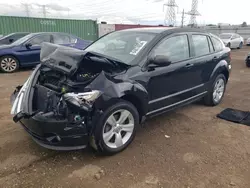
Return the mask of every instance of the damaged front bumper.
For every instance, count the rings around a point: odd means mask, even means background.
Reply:
[[[39,69],[36,69],[25,83],[23,86],[18,86],[11,96],[11,100],[12,106],[11,113],[14,117],[13,116],[13,121],[20,123],[23,127],[32,137],[38,144],[46,148],[56,150],[71,150],[82,149],[86,147],[88,143],[89,139],[86,123],[82,120],[80,124],[74,125],[70,124],[67,120],[61,120],[47,114],[41,113],[32,112],[30,102],[32,98],[32,94],[34,89],[34,85],[33,81],[35,80],[36,73]]]

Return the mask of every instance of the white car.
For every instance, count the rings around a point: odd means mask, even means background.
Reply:
[[[250,46],[250,39],[249,37],[246,41],[246,45],[249,46]]]
[[[219,35],[219,36],[225,45],[226,46],[230,48],[236,48],[240,49],[242,48],[244,44],[244,41],[243,36],[242,38],[239,34],[235,33],[223,33]]]

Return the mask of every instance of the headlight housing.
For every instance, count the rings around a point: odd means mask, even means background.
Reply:
[[[85,110],[87,110],[91,107],[93,103],[101,94],[101,92],[97,90],[92,90],[94,91],[79,93],[67,93],[63,95],[64,100],[67,102]]]

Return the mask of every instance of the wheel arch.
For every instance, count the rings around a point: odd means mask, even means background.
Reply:
[[[15,55],[11,54],[2,54],[4,55],[0,55],[0,59],[6,56],[10,56],[15,58],[18,62],[17,62],[19,65],[20,67],[20,62],[19,58]]]
[[[139,114],[139,117],[141,123],[141,121],[143,116],[145,116],[146,112],[146,106],[141,99],[137,96],[130,94],[126,94],[122,96],[121,99],[129,102],[133,104],[137,110]]]
[[[228,63],[224,60],[220,62],[219,62],[214,69],[210,77],[210,80],[216,79],[215,78],[218,74],[222,74],[226,77],[226,81],[228,81],[230,73],[229,69],[228,68]]]

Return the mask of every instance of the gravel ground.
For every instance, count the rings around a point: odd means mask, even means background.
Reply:
[[[242,50],[232,50],[233,69],[223,102],[217,107],[206,107],[200,104],[194,104],[151,119],[144,123],[144,127],[140,128],[134,141],[123,153],[110,157],[101,157],[96,155],[89,149],[71,152],[58,152],[45,149],[37,145],[19,125],[13,123],[9,114],[10,110],[9,97],[15,86],[24,82],[31,70],[10,74],[0,74],[0,181],[0,187],[42,187],[47,188],[52,187],[111,188],[156,188],[160,187],[169,188],[226,188],[230,187],[245,188],[250,186],[250,152],[250,128],[244,125],[240,125],[224,121],[216,118],[216,114],[228,107],[232,107],[244,110],[249,110],[250,102],[248,94],[250,94],[250,81],[249,70],[244,63],[244,59],[250,48],[244,47]]]

